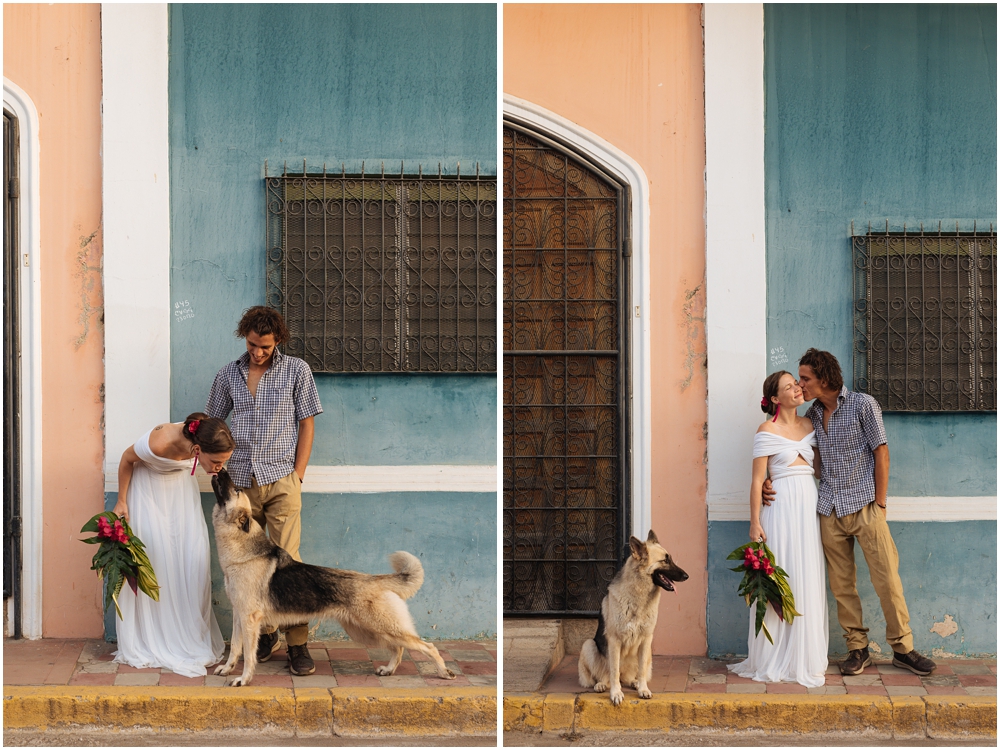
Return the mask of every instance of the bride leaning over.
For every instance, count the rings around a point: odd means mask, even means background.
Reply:
[[[200,413],[190,414],[183,423],[165,423],[151,429],[124,452],[118,469],[119,493],[114,512],[127,520],[144,544],[161,590],[159,601],[136,595],[126,585],[119,596],[122,618],[117,627],[118,645],[115,661],[138,668],[164,668],[188,677],[206,675],[206,667],[219,662],[225,645],[211,605],[210,550],[208,532],[194,471],[199,461],[207,473],[217,473],[231,456],[236,444],[225,422]]]

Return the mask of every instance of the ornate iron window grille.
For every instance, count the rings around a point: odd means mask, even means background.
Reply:
[[[503,262],[504,275],[503,610],[509,614],[596,616],[608,585],[624,559],[630,525],[628,329],[628,293],[627,190],[565,144],[555,142],[518,123],[505,120],[503,138],[504,221]]]
[[[923,232],[889,232],[887,222],[885,232],[873,232],[870,225],[866,235],[852,236],[854,267],[854,389],[873,395],[885,411],[933,412],[950,411],[996,411],[996,234],[992,223],[988,232],[959,232]]]
[[[423,372],[480,373],[496,371],[497,260],[496,253],[496,176],[480,175],[478,165],[474,176],[434,174],[394,174],[360,174],[317,172],[310,173],[304,160],[301,172],[269,176],[265,165],[266,213],[266,301],[284,315],[291,336],[285,352],[304,359],[315,372]]]

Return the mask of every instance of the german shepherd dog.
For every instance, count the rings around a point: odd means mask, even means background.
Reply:
[[[630,556],[612,581],[602,602],[596,636],[583,644],[578,664],[578,673],[581,686],[603,692],[610,688],[610,701],[617,706],[623,701],[622,682],[637,689],[639,697],[649,699],[652,695],[647,685],[652,669],[651,644],[656,623],[661,590],[674,591],[672,583],[685,581],[689,575],[674,563],[665,549],[660,544],[651,529],[645,543],[633,536],[630,540]]]
[[[309,565],[297,561],[271,541],[253,517],[248,497],[235,486],[225,469],[211,480],[217,500],[212,517],[220,564],[224,574],[225,588],[233,606],[233,627],[229,660],[215,669],[215,674],[229,675],[242,654],[244,658],[244,672],[229,683],[233,686],[249,685],[255,672],[257,643],[262,623],[272,626],[294,625],[313,619],[335,618],[352,639],[366,646],[386,648],[394,652],[388,665],[376,668],[376,674],[392,675],[402,659],[404,648],[422,652],[435,662],[439,678],[454,679],[456,675],[447,668],[436,647],[418,636],[405,601],[419,590],[424,580],[424,571],[418,559],[408,552],[399,551],[389,556],[395,574],[375,575]]]

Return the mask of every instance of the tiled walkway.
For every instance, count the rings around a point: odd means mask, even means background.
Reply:
[[[740,660],[721,661],[698,657],[679,657],[653,656],[653,676],[648,685],[653,694],[669,692],[708,693],[766,693],[908,695],[996,695],[996,660],[935,660],[939,667],[930,675],[924,678],[892,666],[889,660],[878,661],[858,676],[842,676],[837,666],[832,664],[827,668],[826,686],[808,689],[796,683],[762,683],[739,677],[729,672],[726,665]],[[574,693],[587,692],[578,684],[576,655],[566,657],[544,684],[540,693]]]
[[[465,686],[496,686],[496,642],[449,641],[435,642],[448,667],[458,676],[453,680],[438,679],[433,663],[421,653],[407,653],[393,676],[381,677],[374,674],[375,667],[389,663],[389,653],[379,649],[368,649],[352,642],[329,641],[309,643],[309,650],[316,664],[316,673],[300,678],[289,673],[284,647],[275,652],[270,660],[259,665],[251,684],[260,687],[370,687],[443,688]],[[229,678],[212,675],[213,667],[208,668],[208,676],[189,678],[162,669],[138,669],[112,662],[116,646],[100,640],[4,640],[4,667],[3,682],[7,685],[223,686]],[[242,672],[241,661],[234,670],[233,676]]]

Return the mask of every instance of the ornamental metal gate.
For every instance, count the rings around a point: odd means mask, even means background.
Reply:
[[[503,460],[504,610],[507,615],[596,615],[608,585],[622,561],[630,527],[628,347],[627,326],[629,263],[627,228],[627,190],[570,149],[515,123],[506,121],[503,135],[504,413]]]

